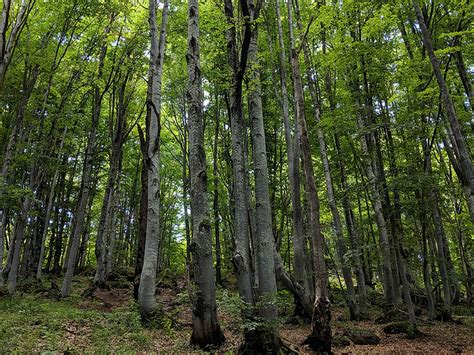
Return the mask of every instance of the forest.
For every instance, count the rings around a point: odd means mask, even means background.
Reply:
[[[0,28],[0,353],[84,352],[294,354],[368,353],[474,353],[474,95],[474,3],[464,0],[2,0]]]

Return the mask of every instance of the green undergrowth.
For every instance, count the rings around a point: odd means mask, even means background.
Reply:
[[[132,303],[128,306],[117,308],[108,313],[92,309],[80,309],[75,298],[58,301],[25,294],[0,298],[0,337],[1,351],[6,353],[15,352],[23,353],[56,351],[61,352],[93,352],[136,351],[145,350],[151,341],[149,331],[142,327],[136,306]]]

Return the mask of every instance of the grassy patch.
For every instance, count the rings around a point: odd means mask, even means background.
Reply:
[[[91,309],[79,309],[74,303],[74,299],[55,301],[29,295],[7,297],[0,299],[0,340],[2,351],[9,352],[78,351],[136,351],[145,350],[150,343],[150,332],[141,326],[139,315],[134,305],[118,308],[106,313]]]

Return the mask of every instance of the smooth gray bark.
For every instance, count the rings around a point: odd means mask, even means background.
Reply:
[[[202,104],[203,94],[200,61],[199,30],[199,9],[198,0],[188,0],[188,46],[186,58],[187,59],[188,77],[187,97],[189,114],[189,152],[191,195],[191,210],[193,233],[193,239],[190,247],[192,255],[192,264],[194,268],[194,279],[195,291],[193,297],[193,330],[191,342],[205,348],[221,344],[225,339],[217,320],[217,311],[215,295],[215,280],[213,267],[211,221],[208,200],[207,186],[208,182],[204,141],[203,110]]]
[[[446,259],[446,253],[444,249],[444,227],[442,221],[441,211],[438,204],[439,198],[439,194],[435,186],[430,186],[428,193],[428,202],[430,207],[435,239],[437,248],[436,249],[437,252],[436,257],[443,289],[443,302],[446,310],[450,310],[451,302],[450,286]],[[431,158],[431,151],[428,140],[423,141],[424,160],[425,172],[428,178],[433,174]]]
[[[151,41],[150,60],[150,75],[148,87],[147,120],[147,165],[148,199],[145,247],[143,265],[140,280],[138,299],[142,318],[148,318],[154,315],[157,310],[155,296],[158,255],[160,248],[160,142],[161,86],[168,16],[169,6],[169,0],[164,0],[160,33],[158,34],[156,22],[156,0],[149,0],[149,20]]]
[[[267,155],[261,94],[260,76],[258,69],[258,47],[257,43],[259,30],[255,27],[252,32],[252,36],[249,47],[249,63],[250,79],[253,83],[249,96],[249,109],[252,126],[252,139],[256,205],[255,209],[256,233],[255,241],[256,245],[256,260],[258,276],[258,292],[260,300],[264,304],[259,307],[259,313],[268,324],[264,326],[258,340],[259,348],[264,349],[268,352],[277,352],[279,348],[278,330],[273,327],[277,317],[277,309],[273,301],[277,294],[274,258],[270,251],[275,249],[272,227],[272,216],[268,183],[269,183],[267,160]]]

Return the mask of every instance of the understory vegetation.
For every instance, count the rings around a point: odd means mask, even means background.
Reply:
[[[474,261],[474,127],[473,85],[474,65],[474,1],[462,0],[2,0],[0,24],[0,352],[176,352],[207,351],[252,354],[415,351],[438,352],[469,352],[473,349]]]
[[[189,296],[185,286],[185,279],[176,275],[168,275],[159,283],[156,297],[166,311],[165,323],[159,328],[144,325],[140,318],[138,307],[132,296],[132,281],[127,281],[127,270],[123,271],[121,279],[111,283],[111,290],[97,290],[85,298],[84,294],[90,287],[93,270],[81,270],[74,280],[75,291],[68,299],[61,299],[51,286],[61,280],[45,278],[41,284],[34,281],[21,283],[18,294],[11,296],[3,296],[0,300],[0,342],[3,352],[47,352],[89,353],[94,352],[154,352],[158,350],[169,352],[194,352],[199,350],[189,344],[189,333],[192,326],[189,305]],[[406,333],[385,334],[384,329],[387,325],[400,324],[391,320],[387,323],[373,322],[385,313],[381,307],[371,306],[369,319],[363,322],[351,322],[344,305],[343,294],[335,287],[332,299],[335,306],[333,313],[334,353],[359,352],[442,352],[453,353],[474,351],[472,342],[473,312],[463,307],[456,307],[453,311],[455,322],[427,321],[425,310],[420,314],[422,335],[414,339],[407,338]],[[245,325],[240,316],[240,301],[235,289],[219,289],[217,295],[218,312],[227,341],[225,345],[219,349],[219,353],[237,353],[242,343],[242,330]],[[282,291],[278,297],[279,319],[282,337],[293,344],[291,349],[302,354],[311,353],[309,348],[301,344],[309,325],[293,316],[293,301],[291,295]],[[344,334],[353,329],[366,332],[381,339],[370,345],[358,345]],[[382,294],[373,292],[372,297],[381,301]],[[134,276],[131,269],[128,274]]]

